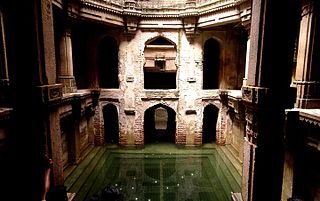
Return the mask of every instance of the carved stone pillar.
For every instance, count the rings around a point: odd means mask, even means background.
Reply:
[[[5,37],[5,33],[3,16],[1,10],[0,11],[0,86],[1,88],[9,85],[9,79],[7,61],[6,48]]]
[[[242,87],[242,99],[245,106],[246,124],[242,181],[242,197],[244,201],[275,200],[281,200],[281,195],[283,166],[283,162],[284,110],[292,97],[290,97],[290,80],[292,67],[294,44],[294,36],[296,28],[298,8],[297,1],[256,0],[252,2],[252,11],[250,33],[250,38],[249,63],[247,69],[247,80],[246,85]],[[286,14],[283,14],[283,10],[286,10]],[[286,26],[283,26],[283,22],[286,22]]]
[[[95,107],[94,120],[94,126],[95,130],[94,135],[94,144],[97,145],[104,145],[105,142],[104,137],[104,123],[103,114],[102,110],[103,108],[101,104],[98,104],[96,108]]]
[[[60,59],[59,68],[58,70],[59,74],[58,78],[60,83],[62,83],[63,89],[63,93],[71,93],[76,91],[77,90],[74,76],[73,71],[72,48],[71,31],[70,29],[66,29],[62,36],[60,40]]]
[[[296,102],[295,107],[302,108],[314,108],[319,106],[320,100],[320,84],[319,65],[320,61],[318,53],[319,51],[318,44],[320,41],[320,37],[318,36],[320,32],[319,13],[319,3],[314,2],[310,0],[305,0],[302,8],[299,39],[298,47],[297,62],[295,78],[293,82],[297,89],[297,98]]]

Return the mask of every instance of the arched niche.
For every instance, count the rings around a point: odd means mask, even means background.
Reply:
[[[167,106],[160,104],[151,107],[145,111],[144,120],[144,135],[145,143],[167,142],[170,142],[175,143],[176,123],[176,112],[171,108]]]
[[[218,41],[212,38],[211,38],[206,41],[204,45],[203,66],[203,89],[217,89],[219,88],[220,68],[220,46]]]
[[[205,108],[204,107],[203,118],[202,139],[203,143],[211,143],[216,141],[216,127],[219,110],[218,108],[211,104],[209,104]]]
[[[104,137],[105,139],[105,143],[118,144],[119,142],[119,124],[117,107],[115,105],[111,104],[107,104],[107,105],[103,107],[104,128],[105,133]]]
[[[176,89],[176,72],[177,70],[175,62],[176,57],[177,53],[176,46],[173,42],[163,37],[159,36],[146,42],[144,50],[145,61],[144,70],[144,89]]]

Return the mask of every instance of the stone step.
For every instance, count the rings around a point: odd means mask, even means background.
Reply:
[[[226,148],[222,146],[221,146],[217,148],[218,155],[223,162],[223,164],[221,164],[221,169],[222,169],[224,174],[230,181],[234,181],[232,188],[233,192],[240,191],[241,187],[241,180],[242,178],[240,168],[241,167],[237,160],[236,161],[230,153],[229,154]]]
[[[105,147],[94,147],[90,153],[88,155],[73,171],[65,180],[64,184],[69,192],[75,193],[77,192],[73,191],[79,188],[79,186],[74,187],[76,183],[78,186],[80,182],[81,184],[81,175],[83,178],[85,172],[89,172],[91,166],[95,165],[94,161],[98,162],[97,161],[97,155],[99,155],[101,156],[105,149],[103,148]]]

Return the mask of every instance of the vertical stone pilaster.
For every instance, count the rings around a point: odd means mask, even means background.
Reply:
[[[225,91],[220,91],[221,107],[219,111],[218,116],[216,128],[216,143],[220,145],[224,145],[226,144],[227,130],[227,120],[228,102],[228,93]]]
[[[52,5],[52,0],[45,0],[41,1],[41,15],[42,31],[43,35],[42,37],[43,46],[44,67],[46,69],[44,69],[46,80],[43,80],[44,84],[55,84],[56,82],[56,64],[54,44],[53,14]]]
[[[88,135],[88,141],[89,145],[93,145],[94,143],[95,130],[94,127],[94,111],[93,107],[95,106],[91,106],[87,107],[85,112],[87,123],[89,137]]]
[[[249,72],[249,60],[250,44],[250,35],[248,35],[247,44],[246,55],[245,70],[245,77],[243,79],[243,86],[246,86],[247,85],[247,81]]]
[[[53,162],[53,169],[52,169],[54,177],[53,178],[53,184],[56,186],[60,186],[64,184],[63,167],[62,156],[63,158],[62,147],[61,133],[60,126],[60,117],[59,112],[57,108],[54,108],[50,110],[49,117],[49,129],[51,145],[51,154]]]
[[[80,131],[81,113],[81,101],[80,97],[75,96],[72,105],[73,119],[74,121],[73,130],[70,142],[71,142],[71,148],[69,156],[72,163],[77,163],[80,159],[80,136]]]
[[[102,109],[102,107],[99,103],[95,109],[94,122],[95,133],[94,136],[94,144],[97,145],[103,145],[105,143],[104,138],[104,123]]]
[[[134,129],[135,141],[135,145],[143,145],[144,143],[144,133],[142,117],[143,116],[139,115],[135,118]]]
[[[195,131],[195,137],[194,141],[195,145],[202,145],[202,131],[198,129]]]
[[[1,66],[0,73],[0,87],[6,86],[9,85],[9,78],[7,61],[6,44],[5,38],[4,21],[2,12],[0,9],[0,52],[1,50],[0,57],[0,68]]]
[[[185,125],[182,121],[180,121],[176,124],[178,124],[177,127],[176,135],[175,139],[175,143],[178,145],[185,145],[186,143],[186,137],[187,129]]]

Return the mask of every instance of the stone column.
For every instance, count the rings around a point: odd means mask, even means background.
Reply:
[[[63,34],[60,40],[60,54],[59,73],[58,78],[60,83],[62,83],[63,89],[63,93],[71,93],[76,91],[77,90],[74,76],[73,71],[73,67],[72,48],[71,31],[68,27]]]
[[[245,71],[245,77],[243,79],[243,86],[246,86],[247,84],[247,79],[249,72],[249,60],[250,44],[250,35],[248,35],[247,43],[246,56]]]
[[[242,99],[245,106],[246,124],[242,181],[242,197],[244,201],[273,200],[281,200],[281,196],[283,165],[283,148],[284,110],[290,100],[290,79],[291,75],[295,35],[298,9],[297,1],[292,1],[286,0],[282,1],[270,0],[254,0],[252,3],[252,12],[250,34],[250,45],[247,81],[246,85],[242,87]],[[286,10],[285,14],[282,12]]]
[[[0,52],[1,50],[0,55],[0,87],[9,85],[9,79],[7,62],[7,58],[6,51],[4,25],[3,15],[0,9]]]
[[[302,108],[314,108],[319,106],[320,100],[320,77],[318,67],[319,69],[319,55],[317,55],[320,48],[317,48],[319,41],[319,36],[317,36],[319,33],[319,22],[316,22],[319,20],[317,4],[312,1],[307,0],[302,7],[302,12],[300,26],[300,30],[298,48],[297,61],[295,79],[293,82],[297,89],[297,98],[296,102],[295,107]]]

